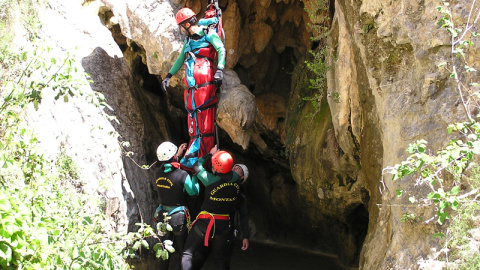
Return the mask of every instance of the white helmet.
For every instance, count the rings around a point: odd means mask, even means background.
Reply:
[[[174,157],[174,156],[177,152],[178,147],[174,144],[170,142],[166,141],[168,142],[164,142],[158,146],[157,151],[157,157],[159,161],[167,161]]]
[[[245,166],[247,165],[241,164],[236,164],[233,166],[239,166],[243,171],[243,181],[246,181],[248,177],[249,173],[249,171],[247,167]]]

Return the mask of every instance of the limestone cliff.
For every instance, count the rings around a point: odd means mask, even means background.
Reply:
[[[226,34],[227,64],[224,84],[220,92],[219,119],[221,146],[233,152],[235,160],[249,165],[251,176],[247,184],[251,223],[254,228],[253,239],[278,241],[334,254],[347,266],[365,269],[414,269],[431,254],[433,225],[400,223],[404,211],[395,195],[397,187],[416,192],[407,181],[391,182],[381,169],[399,162],[407,156],[405,149],[410,142],[423,137],[435,148],[443,145],[446,125],[463,118],[463,112],[458,97],[448,79],[448,73],[436,65],[449,57],[450,38],[437,24],[440,15],[434,10],[438,2],[426,0],[384,1],[375,0],[353,1],[337,0],[329,2],[328,11],[318,15],[329,17],[327,43],[312,42],[310,37],[318,34],[311,26],[319,23],[311,19],[306,10],[315,7],[315,0],[220,0]],[[206,3],[200,0],[140,1],[100,0],[72,10],[58,3],[52,12],[75,14],[75,9],[98,8],[80,20],[76,15],[64,16],[75,25],[64,24],[65,32],[77,34],[76,38],[56,39],[60,47],[69,47],[74,39],[82,49],[78,56],[84,68],[92,77],[91,89],[104,93],[121,124],[105,123],[104,129],[120,133],[120,140],[130,142],[134,160],[141,165],[155,162],[154,148],[166,139],[179,143],[186,141],[185,113],[183,106],[183,73],[176,73],[166,94],[158,85],[178,55],[183,39],[174,19],[175,12],[186,4],[201,16]],[[69,154],[78,157],[91,171],[84,172],[95,182],[108,177],[116,190],[107,196],[112,215],[118,215],[124,229],[141,219],[150,222],[158,199],[152,183],[152,172],[139,167],[117,149],[108,153],[103,149],[112,143],[107,137],[80,137],[66,123],[76,121],[82,130],[90,130],[95,122],[82,101],[75,101],[69,120],[58,117],[51,134],[44,134],[43,141],[56,138],[52,144],[65,144]],[[304,64],[311,59],[308,50],[318,50],[327,45],[327,63],[326,84],[323,93],[309,87],[308,81],[314,76]],[[61,104],[54,103],[37,119],[47,119],[65,109]],[[456,5],[454,16],[461,19],[467,7],[462,3]],[[478,49],[471,59],[478,59]]]

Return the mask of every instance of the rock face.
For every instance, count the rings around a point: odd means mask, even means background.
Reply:
[[[220,93],[220,101],[218,105],[218,111],[217,122],[220,128],[226,131],[231,139],[245,150],[250,142],[251,133],[254,132],[251,130],[256,118],[256,107],[255,98],[244,85],[241,84],[236,73],[230,70],[225,70],[224,78],[227,83],[222,86]]]
[[[435,10],[436,2],[412,0],[387,2],[375,0],[354,1],[332,0],[328,11],[316,10],[317,17],[310,18],[306,10],[315,10],[319,1],[309,0],[220,0],[226,36],[227,61],[224,83],[220,92],[218,116],[222,145],[233,152],[235,160],[248,165],[251,175],[247,184],[251,222],[254,227],[253,239],[278,241],[334,254],[347,266],[365,269],[415,269],[431,252],[433,225],[400,223],[404,208],[393,206],[407,203],[396,198],[395,189],[402,188],[414,194],[418,192],[408,181],[392,182],[389,175],[382,175],[382,169],[406,158],[405,148],[414,140],[424,138],[435,150],[445,142],[444,132],[448,124],[464,118],[461,103],[448,78],[449,74],[436,65],[449,57],[450,38],[437,24],[440,16]],[[103,123],[104,131],[117,131],[121,141],[128,141],[135,161],[141,165],[155,162],[154,148],[166,139],[179,143],[186,141],[186,114],[183,107],[183,73],[176,73],[166,94],[159,90],[159,83],[177,57],[183,40],[173,17],[180,7],[190,6],[201,18],[206,1],[189,0],[152,1],[100,0],[105,5],[98,8],[103,24],[91,12],[82,19],[75,15],[65,16],[78,23],[67,31],[79,35],[75,38],[57,39],[59,46],[73,48],[72,39],[82,48],[78,56],[85,70],[92,75],[91,89],[104,94],[120,124]],[[89,168],[84,174],[95,183],[107,177],[115,188],[106,192],[112,215],[117,215],[120,229],[132,228],[139,219],[150,222],[157,200],[150,171],[141,169],[122,153],[105,134],[95,136],[73,131],[68,122],[75,122],[81,130],[90,130],[99,121],[92,107],[79,99],[67,108],[57,101],[41,109],[38,124],[43,125],[40,119],[48,119],[55,128],[41,136],[45,144],[56,145],[64,144],[68,153]],[[331,17],[328,24],[326,85],[323,92],[308,86],[314,76],[304,64],[311,60],[309,49],[319,51],[324,44],[310,41],[310,37],[319,35],[320,16]],[[455,7],[454,18],[462,19],[467,8],[462,2]],[[70,10],[57,2],[56,9],[75,14],[74,9],[83,10],[79,5]],[[477,49],[472,55],[472,62],[479,57]],[[58,112],[67,109],[69,118]]]
[[[90,74],[93,83],[83,88],[84,97],[71,98],[68,103],[54,100],[48,92],[44,92],[44,99],[38,112],[32,111],[30,117],[41,144],[54,157],[57,149],[63,149],[81,168],[81,178],[88,192],[97,193],[106,201],[106,212],[117,220],[117,230],[125,232],[134,230],[136,222],[144,221],[150,224],[158,199],[153,184],[153,175],[151,171],[140,168],[133,161],[141,165],[150,164],[155,161],[154,149],[161,141],[168,139],[167,124],[163,112],[154,109],[134,80],[120,49],[111,36],[110,32],[101,23],[98,17],[98,7],[91,6],[87,8],[78,4],[50,1],[50,8],[42,12],[43,34],[54,45],[53,49],[61,52],[72,51],[77,62],[84,71]],[[102,93],[113,110],[105,109],[105,112],[117,118],[119,124],[105,120],[97,108],[88,102],[85,96],[92,94],[92,90]],[[62,35],[58,34],[58,25],[62,25]],[[127,158],[125,152],[132,152],[131,158]],[[123,142],[129,142],[130,146],[126,146]]]
[[[333,56],[328,74],[328,93],[338,93],[338,99],[328,98],[328,103],[332,113],[332,120],[338,144],[350,160],[355,160],[361,167],[360,174],[370,195],[368,232],[360,259],[360,267],[367,269],[394,269],[417,268],[421,260],[426,260],[435,241],[431,238],[436,226],[423,224],[411,224],[399,222],[406,209],[394,205],[409,204],[404,200],[396,199],[395,190],[401,188],[414,195],[422,192],[409,181],[391,182],[389,174],[382,177],[381,169],[396,164],[406,158],[405,150],[409,143],[421,138],[426,139],[434,150],[446,144],[446,127],[449,123],[466,120],[458,95],[448,78],[449,73],[436,65],[449,58],[450,40],[445,31],[436,25],[441,15],[434,10],[438,3],[431,1],[406,1],[398,2],[366,1],[361,2],[335,1],[335,14],[329,34],[331,52]],[[454,19],[462,16],[463,4],[454,7]]]

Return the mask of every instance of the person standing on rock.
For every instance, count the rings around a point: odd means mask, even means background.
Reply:
[[[155,212],[154,219],[155,222],[164,222],[164,212],[169,219],[168,222],[174,230],[171,232],[167,232],[165,236],[161,237],[162,242],[168,239],[173,241],[173,245],[175,252],[171,254],[170,259],[161,262],[161,269],[180,269],[181,265],[181,256],[188,233],[189,214],[184,195],[185,190],[191,196],[199,195],[199,185],[196,178],[191,178],[189,174],[184,170],[180,168],[180,164],[176,161],[183,155],[187,144],[183,144],[178,147],[172,143],[167,141],[159,145],[157,149],[157,159],[164,163],[154,171],[155,179],[155,185],[157,186],[160,199],[160,204]]]
[[[184,99],[185,107],[188,113],[188,117],[187,121],[190,140],[188,148],[184,158],[180,162],[184,168],[190,170],[198,159],[208,153],[215,143],[214,141],[216,104],[218,103],[217,90],[222,84],[226,53],[224,44],[216,32],[211,30],[208,26],[199,25],[197,19],[196,14],[189,8],[181,8],[176,15],[176,22],[187,36],[183,46],[178,57],[163,81],[162,82],[162,88],[165,92],[169,84],[170,78],[180,69],[183,63],[185,63],[185,75],[184,82],[186,86],[184,93]],[[210,167],[208,161],[205,167]],[[215,60],[218,63],[214,65]]]
[[[196,177],[205,185],[205,197],[202,205],[200,209],[201,211],[193,223],[187,239],[182,257],[182,270],[189,270],[194,269],[193,260],[194,253],[207,247],[211,248],[211,252],[215,262],[215,269],[226,269],[226,265],[228,253],[228,241],[230,233],[230,213],[232,212],[240,190],[241,181],[239,175],[234,171],[232,171],[233,161],[231,154],[225,151],[218,151],[216,145],[210,152],[198,160],[193,169],[194,177]],[[202,165],[211,158],[213,174],[205,169]]]

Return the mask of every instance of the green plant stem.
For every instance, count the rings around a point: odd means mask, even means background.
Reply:
[[[33,61],[33,59],[32,59],[27,66],[23,71],[21,75],[16,84],[18,84],[20,82],[26,71],[29,67]],[[9,104],[8,102],[4,102],[1,107],[0,110],[0,115],[4,110]],[[13,90],[7,95],[7,99],[10,99],[13,94],[15,91],[15,89],[11,89]]]
[[[76,256],[78,257],[73,258],[69,266],[69,269],[72,269],[73,264],[79,257],[80,259],[80,256]]]

